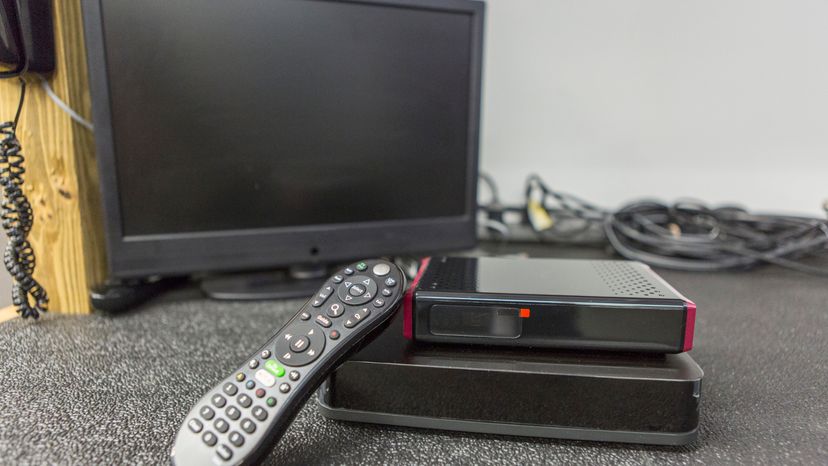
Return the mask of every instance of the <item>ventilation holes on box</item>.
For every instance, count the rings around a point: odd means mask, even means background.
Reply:
[[[608,287],[615,295],[624,296],[647,297],[665,297],[664,293],[652,282],[648,278],[644,276],[636,269],[627,263],[620,261],[601,261],[594,264],[596,271]]]

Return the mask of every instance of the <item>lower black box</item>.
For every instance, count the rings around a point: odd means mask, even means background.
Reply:
[[[687,353],[661,355],[566,352],[543,350],[427,345],[408,341],[402,335],[402,320],[399,314],[381,335],[342,365],[322,386],[317,395],[319,409],[327,418],[402,426],[498,434],[601,441],[672,445],[688,444],[697,438],[702,370]]]

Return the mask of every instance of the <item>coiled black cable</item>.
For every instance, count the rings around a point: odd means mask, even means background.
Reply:
[[[606,236],[613,248],[624,257],[664,268],[693,271],[716,271],[752,268],[765,262],[808,273],[828,276],[828,266],[807,263],[808,258],[818,256],[828,251],[828,221],[822,219],[796,216],[752,214],[739,207],[709,208],[700,203],[684,202],[669,205],[653,201],[630,203],[607,216],[604,223]]]
[[[0,206],[0,219],[9,241],[4,252],[4,264],[14,281],[12,288],[12,300],[22,318],[39,318],[40,314],[48,310],[48,296],[46,291],[33,277],[36,262],[34,251],[27,238],[34,221],[32,208],[22,188],[25,169],[23,165],[25,161],[20,143],[16,136],[17,125],[25,98],[26,82],[20,78],[21,88],[20,100],[14,120],[0,124],[0,187],[2,187],[2,202]]]

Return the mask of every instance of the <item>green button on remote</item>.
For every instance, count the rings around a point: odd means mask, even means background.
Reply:
[[[367,265],[365,262],[361,262],[356,265],[356,269],[359,271],[364,271],[367,269]]]
[[[268,360],[264,365],[264,367],[268,372],[277,377],[282,377],[285,373],[285,369],[281,366],[274,360]]]

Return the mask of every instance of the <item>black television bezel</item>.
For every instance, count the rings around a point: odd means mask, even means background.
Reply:
[[[102,0],[83,0],[82,4],[98,165],[103,207],[109,277],[128,278],[158,275],[180,275],[198,272],[251,270],[307,263],[329,263],[374,256],[431,253],[469,248],[476,244],[476,202],[479,147],[484,16],[485,3],[475,0],[307,0],[382,5],[391,7],[434,10],[469,14],[472,20],[469,124],[468,133],[466,212],[459,216],[383,221],[311,225],[303,226],[152,235],[128,237],[124,236],[115,163],[115,157],[101,5]],[[392,183],[386,189],[397,189]]]

